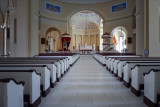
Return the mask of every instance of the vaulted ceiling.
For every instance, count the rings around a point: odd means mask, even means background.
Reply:
[[[88,10],[85,10],[81,11],[73,15],[70,20],[71,25],[73,29],[98,29],[100,27],[101,17],[96,13],[92,11]]]

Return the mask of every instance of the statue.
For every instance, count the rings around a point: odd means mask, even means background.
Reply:
[[[85,43],[85,49],[87,47],[87,43]]]

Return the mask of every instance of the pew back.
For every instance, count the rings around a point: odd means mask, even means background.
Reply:
[[[26,99],[27,102],[32,105],[33,104],[38,100],[40,100],[40,74],[38,73],[34,70],[0,70],[0,79],[7,78],[13,78],[17,81],[24,81],[25,83],[24,88],[24,92],[25,96],[29,96],[29,99]]]
[[[20,81],[22,82],[16,82],[14,79],[10,78],[7,79],[7,78],[3,79],[0,79],[0,107],[23,107],[24,105],[23,101],[23,97],[24,85],[23,87],[24,83],[25,82]]]

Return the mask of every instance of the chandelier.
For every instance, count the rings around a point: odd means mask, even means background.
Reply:
[[[87,31],[87,26],[85,24],[85,34],[89,33]],[[87,11],[86,14],[86,24],[88,20],[87,19]]]

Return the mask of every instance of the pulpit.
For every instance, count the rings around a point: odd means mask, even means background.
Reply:
[[[71,37],[68,33],[64,33],[61,37],[62,41],[62,47],[63,51],[68,51],[68,48],[70,44],[71,38]]]

